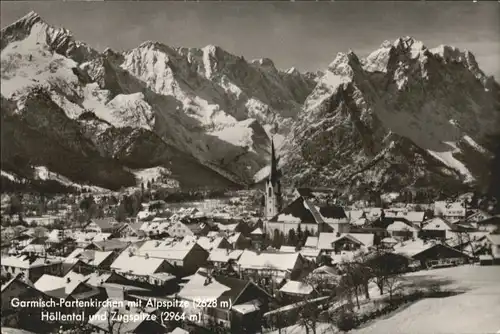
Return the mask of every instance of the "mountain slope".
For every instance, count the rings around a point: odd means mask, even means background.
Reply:
[[[401,38],[393,43],[387,42],[362,61],[353,53],[339,54],[319,81],[315,89],[307,99],[301,113],[285,143],[283,166],[290,182],[305,185],[328,185],[342,187],[346,190],[373,188],[384,191],[398,190],[406,186],[423,187],[427,186],[459,189],[465,184],[488,185],[490,177],[489,164],[495,144],[487,138],[500,132],[500,92],[498,84],[481,72],[472,54],[446,46],[430,50],[411,38]]]
[[[2,98],[17,106],[11,117],[23,117],[24,110],[23,103],[35,91],[43,91],[48,101],[42,107],[57,105],[71,122],[79,127],[85,139],[102,158],[117,160],[125,167],[136,166],[152,167],[156,164],[167,165],[177,170],[177,176],[193,186],[244,184],[250,182],[254,174],[266,164],[269,144],[269,133],[275,131],[286,133],[306,97],[314,87],[316,76],[309,74],[303,75],[296,71],[280,71],[267,61],[248,62],[217,47],[210,46],[200,49],[172,48],[155,42],[145,42],[135,49],[121,53],[107,49],[101,54],[84,43],[75,40],[68,30],[51,27],[35,13],[29,14],[1,31],[2,72]],[[199,177],[190,179],[188,175],[182,175],[182,164],[193,165],[183,173],[199,171]],[[93,114],[97,120],[90,122],[81,119]],[[89,156],[78,148],[74,147],[76,154]],[[20,148],[25,151],[31,151],[32,147]],[[12,126],[26,126],[14,122]],[[104,133],[96,128],[106,128]]]

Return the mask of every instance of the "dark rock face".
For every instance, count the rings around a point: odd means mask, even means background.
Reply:
[[[456,190],[466,188],[470,185],[486,187],[491,180],[490,163],[495,145],[489,136],[500,133],[499,85],[480,71],[472,54],[449,47],[442,47],[431,50],[410,38],[405,38],[392,43],[387,43],[361,62],[354,53],[340,54],[331,65],[306,101],[303,111],[286,141],[283,167],[290,182],[300,185],[327,185],[339,187],[351,193],[355,189],[374,188],[381,191],[397,191],[405,187],[424,187],[447,188]]]

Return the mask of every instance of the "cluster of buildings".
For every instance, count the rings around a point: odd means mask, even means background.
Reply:
[[[145,206],[135,219],[121,224],[112,218],[93,219],[79,229],[46,231],[44,241],[40,241],[40,230],[26,229],[9,246],[2,249],[2,326],[21,327],[26,324],[25,315],[12,305],[12,299],[36,300],[101,301],[122,301],[113,311],[122,314],[164,314],[169,311],[185,315],[182,320],[163,321],[146,316],[126,325],[127,333],[173,333],[195,332],[200,328],[225,328],[232,332],[257,333],[281,312],[288,312],[306,299],[316,303],[328,300],[320,286],[314,284],[310,277],[321,277],[334,286],[341,278],[341,267],[360,254],[369,254],[380,250],[405,257],[415,270],[456,265],[478,260],[483,264],[500,263],[500,235],[495,233],[500,225],[500,218],[478,210],[471,212],[460,202],[436,202],[433,211],[416,211],[410,207],[346,209],[332,202],[326,191],[302,188],[296,190],[294,199],[285,206],[282,199],[280,180],[273,149],[270,177],[265,182],[264,217],[237,217],[227,212],[207,214],[195,208],[186,208],[165,216],[164,203],[156,201]],[[63,324],[69,326],[86,324],[101,333],[116,333],[115,323],[99,321],[94,315],[107,312],[102,306],[59,308],[59,313],[72,314],[84,311],[87,318]],[[61,322],[33,321],[29,324],[45,331],[60,326]],[[31,319],[41,319],[40,310],[30,310]],[[273,238],[282,238],[280,247],[273,247]],[[289,235],[304,235],[303,241]]]

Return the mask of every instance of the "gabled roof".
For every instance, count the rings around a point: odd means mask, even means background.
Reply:
[[[88,250],[84,250],[84,251],[77,254],[72,258],[80,260],[85,263],[89,264],[93,266],[98,266],[107,259],[111,256],[113,255],[113,251],[104,251]]]
[[[138,250],[137,254],[144,256],[147,254],[152,257],[162,258],[168,260],[183,260],[193,249],[204,250],[196,241],[193,237],[189,236],[179,241],[172,238],[167,238],[161,241],[149,240],[145,242]]]
[[[189,280],[178,294],[179,297],[190,300],[195,299],[218,300],[219,302],[224,301],[230,301],[230,305],[234,305],[238,303],[238,299],[249,286],[255,286],[265,294],[268,295],[268,294],[250,281],[224,276],[223,275],[211,276],[200,270],[196,274],[192,275]]]
[[[420,239],[415,239],[417,240],[401,245],[396,245],[394,251],[401,254],[411,257],[415,257],[417,255],[434,247],[445,247],[449,249],[462,254],[467,255],[457,250],[439,242],[426,242]]]
[[[492,244],[498,246],[500,245],[500,235],[496,234],[490,234],[486,237],[490,242]]]
[[[496,225],[500,226],[500,215],[496,215],[487,219],[480,221],[477,222],[478,225]]]
[[[203,237],[186,236],[183,241],[192,240],[194,244],[195,243],[196,243],[200,246],[207,251],[209,251],[213,249],[218,249],[224,242],[229,243],[226,238],[220,236],[214,237]]]
[[[320,216],[315,207],[312,203],[309,203],[307,199],[303,197],[299,197],[293,201],[286,207],[277,215],[270,219],[270,222],[287,221],[293,221],[298,223],[315,224],[322,223],[324,221],[318,220]]]
[[[311,294],[314,290],[312,286],[306,283],[298,281],[294,281],[292,280],[288,282],[279,290],[279,291],[283,293],[292,294],[303,295],[307,295]]]
[[[120,254],[111,265],[111,268],[119,272],[125,273],[129,273],[134,275],[143,276],[150,275],[156,273],[158,269],[166,263],[168,263],[165,259],[132,255],[125,251]]]
[[[25,269],[38,267],[45,266],[62,263],[62,260],[58,259],[46,258],[34,256],[21,255],[17,256],[1,257],[1,266],[8,266]]]
[[[91,220],[91,223],[92,222],[99,226],[103,231],[106,230],[110,231],[118,229],[121,225],[117,223],[116,219],[109,217],[106,218],[94,219]]]
[[[401,219],[396,218],[391,221],[393,222],[386,226],[386,230],[398,231],[406,229],[412,231],[416,231],[420,230],[415,224],[411,222],[406,219],[401,220]]]
[[[354,242],[364,246],[369,247],[373,246],[374,240],[374,235],[370,233],[345,233],[341,234],[333,233],[320,233],[318,240],[317,248],[323,250],[329,250],[333,249],[332,243],[334,243],[341,239],[346,238]]]
[[[261,228],[257,228],[250,233],[253,235],[264,235],[264,233]]]
[[[402,217],[407,219],[411,222],[423,222],[423,221],[425,217],[425,212],[419,211],[410,211],[406,212],[402,211],[404,212],[399,212],[397,213],[397,217]]]
[[[311,247],[316,248],[318,244],[318,237],[309,236],[306,240],[304,247]]]
[[[283,253],[295,253],[296,251],[296,247],[292,246],[286,246],[284,245],[280,247],[279,251]]]
[[[70,295],[75,291],[82,285],[86,286],[88,292],[97,293],[99,292],[95,289],[79,280],[73,280],[69,277],[62,277],[44,274],[36,281],[34,285],[37,290],[41,291],[50,296],[60,298],[64,298]]]
[[[322,266],[317,268],[313,270],[312,274],[325,274],[336,277],[340,275],[339,274],[337,270],[334,267],[330,266],[324,265]]]
[[[208,261],[217,262],[221,262],[225,263],[229,261],[230,260],[234,260],[234,261],[238,260],[241,255],[243,252],[243,250],[238,250],[218,249],[213,249],[210,253],[208,260]]]
[[[341,206],[331,205],[327,206],[322,206],[319,208],[319,212],[326,222],[328,222],[328,219],[340,219],[347,218],[347,216],[344,210]]]
[[[82,274],[74,271],[69,271],[63,278],[65,279],[70,278],[71,281],[78,281],[86,283],[91,286],[98,287],[107,282],[107,281],[111,276],[116,275],[122,276],[117,273],[111,272],[93,272],[87,275]]]
[[[111,239],[109,240],[105,240],[93,242],[94,245],[101,250],[105,251],[114,250],[121,250],[126,248],[130,245],[128,244],[130,243],[115,239]]]
[[[249,250],[245,250],[238,261],[238,265],[239,265],[241,269],[252,269],[259,270],[263,269],[276,270],[280,270],[285,271],[294,269],[298,261],[304,257],[298,253],[262,253],[258,254],[254,252]]]
[[[442,225],[444,229],[451,230],[455,230],[455,228],[452,223],[447,220],[447,219],[440,217],[434,217],[423,222],[422,224],[422,228],[423,230],[427,230],[431,229],[434,226],[440,225],[440,228]]]

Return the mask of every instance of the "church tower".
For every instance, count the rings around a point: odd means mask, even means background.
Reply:
[[[281,174],[278,168],[278,162],[279,160],[276,156],[273,139],[271,139],[271,167],[270,174],[266,182],[265,195],[265,217],[268,219],[272,218],[280,212],[282,203],[281,192],[281,187],[280,180]]]

